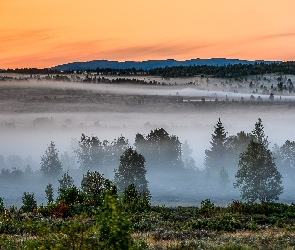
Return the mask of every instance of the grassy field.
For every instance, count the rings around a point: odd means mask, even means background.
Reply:
[[[39,207],[29,213],[24,213],[19,210],[10,209],[2,211],[0,219],[0,241],[1,249],[295,249],[295,204],[288,205],[276,203],[250,204],[235,201],[226,207],[218,207],[208,200],[203,201],[200,207],[183,207],[171,208],[155,206],[143,209],[124,203],[120,200],[116,200],[99,208],[95,208],[90,206],[73,204],[69,205],[60,203],[43,207]],[[128,245],[115,245],[125,240],[127,238]]]

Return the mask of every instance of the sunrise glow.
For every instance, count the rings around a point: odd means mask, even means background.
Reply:
[[[192,0],[152,0],[148,1],[134,0],[123,1],[119,0],[100,1],[94,0],[78,1],[15,0],[1,2],[0,54],[0,69],[11,68],[33,67],[42,68],[75,61],[85,61],[103,59],[124,61],[131,60],[165,59],[170,58],[181,60],[196,58],[204,58],[221,57],[254,60],[295,60],[295,21],[293,17],[295,8],[295,0],[261,0],[257,1],[251,0],[246,1],[226,0],[222,1],[210,0],[206,1]]]

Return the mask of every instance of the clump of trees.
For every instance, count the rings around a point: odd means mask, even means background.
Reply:
[[[101,141],[95,136],[87,136],[82,133],[81,140],[79,141],[79,145],[77,149],[75,149],[80,165],[80,169],[85,170],[96,170],[102,173],[109,175],[108,169],[117,167],[120,157],[124,151],[129,145],[128,140],[123,136],[121,136],[116,140],[110,143],[107,141]]]
[[[163,170],[166,171],[177,170],[182,169],[184,165],[182,161],[182,151],[181,144],[177,136],[169,134],[164,128],[152,130],[146,137],[140,133],[136,134],[134,146],[139,153],[143,154],[146,160],[147,168],[150,171],[159,171]]]
[[[262,202],[269,202],[274,200],[278,200],[283,191],[282,180],[282,176],[276,167],[275,160],[272,153],[268,148],[269,144],[268,138],[264,132],[264,127],[260,118],[259,118],[255,125],[254,129],[248,134],[242,131],[235,136],[226,137],[226,133],[220,118],[215,127],[212,135],[211,148],[205,151],[205,165],[209,173],[214,173],[219,172],[218,181],[224,188],[229,182],[229,175],[226,169],[229,169],[231,174],[235,173],[234,177],[235,179],[234,187],[240,189],[241,197],[243,199],[253,203],[258,200]],[[286,150],[284,151],[282,146],[282,152],[286,152]],[[290,143],[285,144],[290,146]]]
[[[81,189],[85,194],[86,199],[92,204],[96,206],[98,206],[102,204],[104,197],[106,193],[113,194],[117,194],[117,188],[110,180],[106,179],[103,175],[96,171],[87,171],[86,175],[83,175],[83,178],[81,182]]]
[[[39,172],[51,182],[46,186],[45,197],[49,205],[55,202],[62,203],[67,206],[87,204],[100,207],[107,192],[125,197],[123,201],[134,203],[146,201],[148,205],[151,198],[147,183],[156,184],[159,191],[173,189],[177,192],[194,192],[203,185],[218,191],[228,189],[232,184],[241,191],[241,198],[251,202],[258,201],[268,201],[277,200],[283,191],[282,178],[294,180],[295,170],[294,142],[286,141],[281,147],[276,146],[270,151],[268,138],[265,134],[261,118],[256,122],[253,130],[249,134],[242,131],[234,135],[229,136],[219,117],[214,128],[210,142],[211,146],[205,152],[204,164],[207,171],[196,171],[194,162],[190,155],[192,151],[187,142],[181,144],[177,136],[171,135],[163,128],[154,129],[147,135],[136,133],[134,147],[130,146],[128,141],[123,135],[112,142],[99,140],[95,135],[88,136],[83,134],[75,149],[80,166],[81,174],[84,173],[80,187],[76,186],[69,172],[64,172],[63,166],[59,158],[59,154],[53,141],[51,142],[41,159]],[[15,175],[20,171],[16,169],[10,170],[1,169],[0,177]],[[58,180],[59,186],[55,193],[52,185],[54,178],[58,179],[58,175],[62,178]],[[200,182],[195,189],[191,188],[192,181],[196,182],[196,178]],[[115,172],[112,179],[110,172]]]
[[[284,178],[289,182],[287,182],[290,186],[294,182],[295,176],[295,141],[291,141],[287,140],[286,141],[282,146],[279,147],[276,143],[274,146],[272,150],[275,158],[275,162],[278,167],[279,170],[282,174]]]

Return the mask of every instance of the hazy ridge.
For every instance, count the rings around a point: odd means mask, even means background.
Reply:
[[[124,62],[104,60],[95,60],[84,62],[73,62],[52,67],[51,69],[66,70],[83,70],[101,68],[111,68],[118,69],[135,68],[136,70],[140,69],[147,70],[155,68],[160,68],[178,66],[192,66],[196,65],[201,66],[199,65],[216,66],[222,66],[230,64],[252,64],[264,62],[265,63],[271,63],[274,61],[270,61],[258,60],[252,61],[236,59],[216,58],[206,59],[202,59],[199,58],[195,59],[191,59],[183,61],[179,61],[174,59],[160,60],[135,61],[124,61]]]

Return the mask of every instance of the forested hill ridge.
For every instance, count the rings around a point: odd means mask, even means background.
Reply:
[[[84,71],[96,73],[102,75],[115,75],[119,76],[130,75],[145,75],[160,76],[165,78],[174,77],[193,77],[199,75],[201,75],[219,78],[236,78],[254,75],[272,74],[273,73],[288,75],[295,75],[295,61],[281,62],[262,62],[239,61],[238,59],[236,64],[228,60],[228,64],[205,65],[181,66],[175,66],[157,67],[150,69],[137,69],[126,64],[126,68],[117,68],[111,65],[101,65],[101,67],[91,68],[86,68],[82,70],[72,68],[64,69],[58,67],[40,69],[34,68],[28,68],[0,70],[0,72],[7,73],[34,74],[64,74],[77,72],[80,73]],[[173,60],[172,60],[172,62],[178,62]],[[241,62],[247,62],[247,64]]]
[[[271,63],[274,61],[265,61],[261,60],[255,61],[251,61],[235,59],[218,58],[204,59],[196,58],[198,59],[193,59],[182,61],[178,61],[173,59],[161,60],[134,61],[127,61],[123,62],[103,60],[96,60],[84,62],[75,62],[59,65],[51,68],[53,69],[64,70],[89,70],[87,69],[93,70],[97,68],[103,68],[124,69],[133,68],[137,70],[141,69],[144,70],[148,70],[158,68],[172,67],[183,66],[185,67],[190,66],[200,66],[204,65],[211,66],[224,66],[230,64],[252,64],[264,62],[267,63]]]

